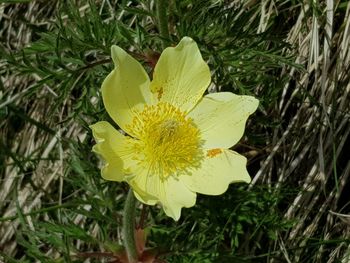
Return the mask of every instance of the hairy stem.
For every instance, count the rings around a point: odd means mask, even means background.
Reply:
[[[170,37],[169,35],[168,24],[167,14],[166,12],[168,0],[156,0],[156,4],[158,24],[160,35],[162,39],[162,41],[163,49],[164,49],[168,46]]]
[[[124,245],[127,252],[128,258],[130,263],[136,263],[138,258],[135,240],[135,213],[136,199],[133,193],[133,191],[130,187],[127,197],[124,208],[123,223],[123,227]]]

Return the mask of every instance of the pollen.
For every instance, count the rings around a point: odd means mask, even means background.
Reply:
[[[191,169],[199,166],[203,156],[201,146],[200,134],[198,129],[191,118],[188,118],[185,113],[168,103],[161,102],[155,105],[149,105],[145,106],[142,112],[138,112],[128,127],[137,140],[133,140],[134,145],[132,146],[136,152],[136,158],[140,165],[147,169],[150,174],[158,175],[163,178],[173,175],[176,176],[188,171]]]

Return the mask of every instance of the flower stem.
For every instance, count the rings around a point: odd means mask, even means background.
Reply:
[[[162,39],[162,44],[164,50],[167,46],[168,46],[170,37],[169,35],[168,24],[166,9],[168,1],[169,0],[156,0],[156,7],[158,24],[160,35],[160,36]]]
[[[133,193],[133,190],[130,188],[125,202],[123,220],[123,228],[122,228],[124,239],[124,245],[127,252],[127,255],[130,263],[136,263],[138,258],[135,240],[135,213],[136,199]]]

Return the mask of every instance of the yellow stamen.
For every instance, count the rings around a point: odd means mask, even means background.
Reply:
[[[161,102],[156,105],[146,106],[143,111],[138,113],[128,128],[134,134],[137,139],[133,146],[137,153],[139,163],[149,170],[149,173],[158,175],[164,178],[170,175],[178,175],[186,171],[190,168],[196,167],[199,165],[202,158],[201,142],[198,129],[195,125],[191,118],[186,117],[185,113],[168,103]]]

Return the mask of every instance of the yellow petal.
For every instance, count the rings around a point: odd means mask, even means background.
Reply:
[[[93,147],[93,151],[97,153],[102,156],[105,161],[105,164],[101,170],[101,174],[104,179],[114,181],[120,181],[124,180],[124,173],[125,165],[132,156],[132,152],[128,149],[127,145],[129,144],[125,136],[120,133],[111,125],[108,122],[102,121],[90,126],[92,130],[96,143]]]
[[[176,179],[172,176],[167,177],[166,179],[161,179],[158,175],[154,175],[138,174],[130,183],[132,186],[137,198],[142,202],[149,204],[153,204],[157,201],[160,202],[166,214],[167,215],[177,221],[180,217],[182,207],[191,207],[195,205],[196,199],[196,194],[188,189],[181,180]]]
[[[202,194],[211,195],[220,195],[226,191],[230,183],[237,182],[244,182],[249,183],[251,180],[246,168],[247,161],[245,157],[233,151],[218,149],[210,149],[200,168],[192,172],[192,175],[182,175],[178,178],[191,190]]]
[[[192,118],[199,129],[201,133],[201,136],[204,141],[204,149],[221,148],[229,148],[236,144],[240,140],[243,135],[247,118],[257,109],[259,102],[258,100],[251,96],[239,96],[229,92],[220,92],[206,95],[188,115],[188,116]]]
[[[155,95],[155,99],[170,103],[184,111],[188,111],[193,108],[203,95],[211,80],[210,70],[208,66],[203,60],[197,45],[190,37],[184,37],[176,47],[168,47],[163,51],[155,68],[151,85],[151,90]]]
[[[141,202],[148,205],[155,205],[158,201],[158,197],[153,193],[157,193],[156,192],[153,188],[158,186],[159,181],[158,180],[154,180],[156,176],[149,176],[147,172],[147,169],[145,169],[141,166],[135,166],[133,167],[132,168],[132,173],[135,175],[128,180],[128,182],[132,188],[136,198]]]
[[[133,190],[135,197],[141,202],[148,205],[155,205],[157,203],[158,199],[155,198],[150,196],[145,193],[144,194],[141,190],[141,194],[139,189],[138,191]]]
[[[124,51],[124,50],[117,46],[112,46],[111,50],[112,52],[112,58],[116,68],[107,76],[102,85],[102,95],[104,104],[107,111],[113,120],[125,131],[131,135],[126,126],[126,125],[130,124],[134,116],[136,110],[142,111],[144,104],[152,104],[152,94],[149,89],[150,80],[142,65]]]

